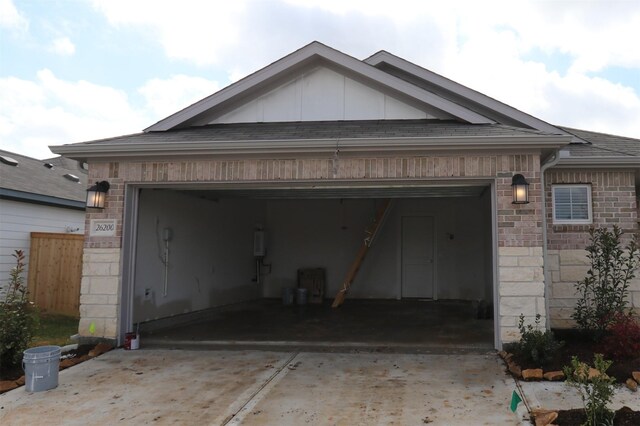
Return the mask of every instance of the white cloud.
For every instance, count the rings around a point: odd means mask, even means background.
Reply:
[[[200,0],[182,0],[178,2],[159,2],[155,0],[141,0],[133,2],[129,0],[93,0],[94,6],[105,15],[109,22],[116,26],[137,26],[152,37],[159,40],[169,58],[190,60],[200,65],[219,63],[222,53],[231,45],[237,44],[240,38],[247,35],[240,32],[242,28],[236,24],[242,19],[246,1],[238,0],[223,2],[204,2]]]
[[[610,2],[606,5],[596,2],[587,4],[559,3],[552,7],[547,3],[512,3],[509,7],[497,9],[492,16],[483,16],[480,4],[476,5],[476,19],[466,16],[460,20],[459,30],[461,35],[455,55],[451,55],[444,64],[443,73],[453,79],[528,113],[555,124],[636,137],[640,137],[640,79],[632,88],[605,79],[606,72],[595,78],[591,72],[606,71],[606,67],[634,67],[640,72],[640,50],[633,46],[640,37],[640,6],[626,2]],[[568,63],[568,70],[555,70],[541,62],[526,58],[535,49],[550,54],[564,55]],[[490,19],[491,25],[483,26],[484,18]]]
[[[66,56],[72,56],[75,52],[75,46],[68,37],[61,37],[54,40],[49,47],[49,51],[59,55]]]
[[[556,124],[565,125],[576,128],[640,138],[640,95],[629,88],[598,77],[588,77],[578,74],[563,77],[557,77],[548,82],[542,89],[545,97],[551,101],[545,108],[532,109],[531,113]],[[555,117],[561,117],[565,121],[560,122]]]
[[[0,139],[4,141],[2,148],[38,158],[44,158],[52,156],[48,146],[84,141],[138,132],[164,117],[216,91],[218,84],[199,77],[177,75],[165,80],[157,79],[150,80],[137,90],[144,98],[144,105],[135,105],[124,91],[84,81],[66,81],[56,77],[52,71],[43,68],[32,81],[13,77],[0,78]]]
[[[127,95],[122,91],[84,81],[71,82],[58,79],[50,70],[44,69],[37,73],[37,77],[34,81],[9,77],[0,79],[0,139],[10,142],[2,143],[5,149],[22,153],[38,158],[44,158],[52,156],[47,146],[63,144],[140,131],[150,121],[145,111],[138,110],[130,105]]]
[[[155,41],[168,58],[194,64],[202,68],[204,74],[226,72],[232,82],[251,73],[314,40],[318,40],[357,58],[364,58],[382,48],[551,123],[640,138],[640,83],[630,87],[606,79],[608,68],[619,67],[640,71],[640,1],[548,2],[520,1],[449,2],[350,0],[298,0],[276,1],[242,0],[222,3],[191,0],[172,2],[113,0],[93,0],[94,7],[102,13],[115,30],[126,27],[134,44],[138,35]],[[202,77],[182,75],[150,80],[128,94],[121,90],[84,81],[64,81],[48,70],[41,70],[34,79],[8,77],[0,78],[0,139],[14,145],[6,148],[44,157],[51,155],[45,146],[119,135],[138,131],[219,89],[219,84]],[[0,27],[25,30],[29,23],[10,0],[0,0]],[[555,69],[537,58],[545,55],[560,57],[567,62],[566,67]],[[58,48],[60,54],[74,54],[74,45],[69,39],[60,38]]]
[[[175,75],[168,79],[153,79],[148,81],[138,90],[144,97],[146,101],[146,108],[155,116],[159,118],[163,118],[172,114],[182,109],[219,90],[219,85],[217,82],[205,79],[205,78],[182,75]]]
[[[25,31],[28,27],[28,22],[26,18],[19,12],[11,0],[0,0],[0,27],[11,30],[21,31]]]

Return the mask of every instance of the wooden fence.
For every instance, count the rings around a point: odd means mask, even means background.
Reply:
[[[79,305],[84,235],[51,233],[32,232],[28,270],[28,287],[31,299],[42,312],[79,316]]]

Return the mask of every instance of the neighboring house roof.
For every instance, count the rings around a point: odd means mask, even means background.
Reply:
[[[51,205],[76,209],[84,209],[87,183],[87,173],[77,161],[62,157],[40,160],[7,151],[0,150],[0,198],[40,204]]]
[[[186,128],[160,132],[149,132],[55,147],[56,152],[76,158],[95,157],[162,155],[226,154],[233,153],[247,154],[265,152],[269,153],[305,151],[326,152],[357,150],[385,151],[398,150],[433,149],[441,150],[463,148],[486,149],[496,149],[515,146],[523,148],[554,149],[567,144],[570,140],[568,136],[553,135],[535,130],[495,124],[476,125],[452,121],[432,120],[365,120],[361,121],[327,121],[219,124]]]

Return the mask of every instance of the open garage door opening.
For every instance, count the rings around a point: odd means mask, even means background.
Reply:
[[[146,343],[229,345],[369,346],[435,348],[494,348],[494,262],[491,185],[476,185],[372,187],[325,187],[226,189],[145,188],[140,190],[131,294],[131,328],[140,327]],[[344,302],[339,308],[332,308],[332,303],[353,274]],[[360,256],[364,244],[368,244],[365,256]]]

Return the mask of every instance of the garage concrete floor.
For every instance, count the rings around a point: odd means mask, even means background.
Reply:
[[[115,424],[298,425],[302,424],[319,425],[517,425],[519,420],[508,408],[515,381],[504,373],[502,363],[494,353],[457,355],[393,354],[381,353],[323,353],[301,352],[149,350],[144,348],[137,351],[115,350],[60,372],[58,388],[43,392],[29,393],[22,387],[0,396],[0,425],[46,424],[82,425],[87,424]]]
[[[341,308],[333,309],[327,299],[323,305],[283,306],[280,300],[264,299],[210,310],[196,322],[176,326],[171,319],[163,320],[163,324],[169,328],[143,332],[141,340],[148,345],[171,347],[210,346],[217,347],[238,346],[251,347],[316,348],[386,347],[404,352],[414,350],[421,352],[458,349],[482,352],[493,348],[493,320],[477,319],[477,307],[468,301],[366,300],[347,300]]]

